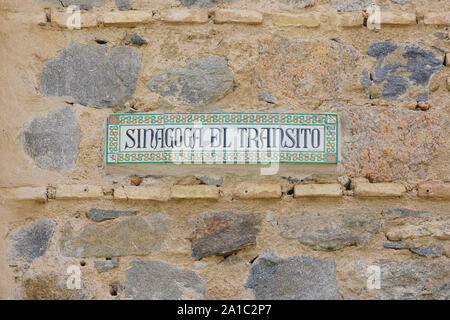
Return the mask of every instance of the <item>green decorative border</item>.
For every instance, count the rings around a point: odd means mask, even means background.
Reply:
[[[338,163],[338,116],[334,114],[273,113],[237,113],[175,113],[153,114],[112,114],[107,119],[106,158],[106,164],[135,163],[172,163],[211,164],[254,163],[267,164],[275,162],[284,163],[313,163],[334,164]],[[283,126],[308,125],[323,125],[325,130],[325,152],[297,152],[288,150],[270,151],[210,151],[206,150],[189,152],[177,150],[167,151],[162,150],[135,152],[119,152],[120,140],[120,126],[143,125],[161,126],[168,125],[194,125],[198,123],[205,125],[220,125],[224,126],[243,125],[279,125]]]

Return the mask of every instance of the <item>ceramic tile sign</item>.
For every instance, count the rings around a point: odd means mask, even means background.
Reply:
[[[175,113],[149,114],[112,114],[107,119],[106,164],[135,163],[180,163],[193,164],[214,163],[218,164],[249,163],[338,163],[338,118],[336,114],[265,113]]]

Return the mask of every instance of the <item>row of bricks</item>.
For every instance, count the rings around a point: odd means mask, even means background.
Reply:
[[[67,185],[60,185],[55,188],[51,187],[29,187],[7,188],[0,189],[0,198],[18,200],[41,200],[55,199],[59,200],[74,199],[97,199],[109,194],[116,200],[144,200],[167,201],[171,199],[218,199],[220,195],[220,187],[208,185],[175,185],[171,188],[165,185],[161,186],[156,185],[148,186],[121,186],[108,191],[101,186]],[[233,191],[233,198],[240,199],[279,199],[282,195],[281,184],[263,184],[244,182],[236,185]],[[359,197],[400,197],[406,193],[406,187],[400,183],[374,183],[358,182],[354,184],[353,195]],[[347,194],[340,184],[301,184],[294,187],[294,197],[298,198],[305,197],[340,197]],[[450,199],[450,183],[432,181],[418,183],[418,196],[436,199]]]
[[[276,12],[265,15],[261,12],[249,10],[221,9],[217,9],[212,12],[207,9],[197,8],[175,8],[156,12],[155,14],[151,11],[136,11],[132,10],[128,11],[95,12],[81,11],[81,28],[95,27],[101,25],[105,26],[132,27],[150,23],[156,20],[159,20],[171,23],[206,23],[209,21],[210,13],[212,13],[214,22],[219,24],[226,23],[261,24],[266,16],[276,25],[281,26],[317,27],[324,21],[329,21],[329,24],[340,27],[349,27],[362,26],[364,23],[364,12],[355,12],[335,13],[328,15],[324,18],[322,14],[318,13],[298,13]],[[410,25],[417,24],[417,17],[415,13],[409,13],[401,11],[381,11],[379,15],[375,16],[373,23],[378,23],[382,25]],[[423,23],[427,25],[437,25],[450,24],[450,12],[428,12],[424,14]],[[48,14],[52,26],[64,28],[68,27],[67,21],[71,14],[57,9],[52,9]],[[39,20],[39,24],[47,24],[47,15]]]

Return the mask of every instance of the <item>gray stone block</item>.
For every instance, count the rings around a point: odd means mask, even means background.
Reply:
[[[94,266],[99,273],[105,272],[118,267],[119,263],[119,258],[117,257],[113,257],[113,258],[102,260],[100,260],[94,261]]]
[[[56,223],[48,219],[43,219],[25,226],[23,226],[16,230],[8,237],[11,244],[11,248],[8,255],[11,260],[17,262],[25,261],[27,263],[31,263],[36,258],[44,255],[48,248]]]
[[[76,102],[85,105],[104,107],[123,106],[128,102],[132,101],[135,90],[141,64],[141,54],[134,48],[121,46],[113,48],[108,53],[108,47],[101,45],[82,45],[72,44],[69,48],[62,50],[56,59],[46,62],[45,66],[40,75],[40,89],[43,94],[55,96],[69,96],[74,98]]]
[[[86,212],[87,216],[91,219],[97,222],[101,222],[107,220],[115,219],[121,217],[129,216],[134,214],[138,212],[135,210],[128,211],[110,210],[91,208],[90,210]]]
[[[339,11],[351,11],[364,10],[368,8],[370,6],[376,4],[376,0],[332,0],[332,3],[335,8]]]
[[[131,268],[126,272],[125,293],[125,297],[134,300],[159,300],[204,299],[206,290],[203,286],[205,279],[200,278],[194,271],[182,270],[174,266],[159,261],[139,260],[135,260],[130,263]]]
[[[46,116],[37,116],[32,121],[25,125],[22,133],[23,139],[24,150],[35,162],[38,167],[42,169],[55,170],[73,170],[77,159],[81,133],[75,114],[71,106],[64,106],[50,113]]]
[[[371,98],[383,98],[387,100],[391,100],[414,99],[418,101],[423,101],[428,100],[429,92],[429,83],[432,75],[438,72],[442,66],[444,57],[437,57],[432,51],[426,50],[412,43],[388,42],[378,42],[370,45],[368,49],[368,55],[377,58],[377,65],[371,74],[372,86]]]
[[[118,9],[122,11],[129,10],[133,9],[132,8],[132,0],[115,0],[115,4]]]
[[[149,89],[174,102],[186,105],[198,106],[215,102],[225,95],[231,88],[233,84],[233,73],[227,64],[227,62],[224,58],[217,56],[208,54],[203,56],[199,56],[188,62],[187,68],[176,68],[161,72],[146,83]]]
[[[137,216],[131,217],[110,226],[86,225],[78,235],[74,234],[71,225],[67,223],[60,241],[60,251],[64,256],[75,257],[112,257],[132,255],[146,255],[153,251],[158,251],[169,229],[170,221],[165,213],[155,213],[145,217]]]
[[[321,259],[313,257],[303,256],[296,256],[284,259],[277,257],[271,250],[265,250],[254,262],[251,267],[245,287],[252,290],[256,299],[261,300],[335,300],[342,299],[338,291],[336,276],[336,266],[333,259]]]
[[[307,212],[292,216],[284,217],[280,218],[278,222],[282,236],[291,239],[297,239],[303,244],[315,249],[330,250],[336,250],[341,249],[347,246],[362,245],[370,241],[374,233],[380,228],[380,220],[366,208],[356,209],[338,210],[319,212]]]
[[[191,240],[192,256],[196,259],[200,259],[207,256],[216,255],[227,255],[231,253],[246,248],[256,246],[256,237],[260,230],[261,220],[260,214],[251,212],[230,212],[222,212],[208,213],[203,215],[198,219],[196,227],[191,236]]]

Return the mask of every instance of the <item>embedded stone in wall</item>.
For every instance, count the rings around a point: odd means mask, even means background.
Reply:
[[[368,55],[377,58],[377,63],[375,68],[371,73],[371,77],[370,98],[383,98],[389,100],[403,100],[411,99],[419,101],[424,101],[429,99],[429,83],[432,76],[439,71],[443,64],[444,55],[432,52],[410,43],[386,42],[378,42],[370,45],[368,49]]]
[[[231,1],[233,0],[179,0],[183,6],[192,7],[190,6],[205,7],[209,7],[217,5],[217,4]]]
[[[439,116],[431,111],[426,113],[398,108],[394,110],[386,107],[369,107],[339,106],[332,110],[340,115],[340,120],[343,125],[343,137],[341,162],[345,169],[346,174],[351,177],[366,177],[376,182],[397,180],[420,179],[425,179],[432,160],[439,150],[441,129]]]
[[[109,258],[104,260],[100,260],[94,261],[94,266],[98,273],[99,272],[100,273],[105,272],[118,267],[119,263],[119,258],[117,257],[112,257],[114,258]]]
[[[103,6],[106,2],[103,0],[45,0],[53,5],[59,7],[68,7],[71,5],[79,6],[81,10],[82,9],[89,9],[95,7]]]
[[[131,268],[129,268],[126,274],[125,291],[125,297],[134,300],[182,300],[190,299],[188,300],[204,299],[206,290],[203,286],[205,279],[199,277],[196,272],[188,270],[183,270],[171,265],[159,261],[139,260],[135,260],[130,263]]]
[[[358,210],[353,209],[317,212],[307,212],[292,216],[282,217],[278,221],[282,236],[291,239],[297,239],[303,244],[315,249],[336,250],[349,246],[362,245],[370,241],[375,232],[380,228],[380,220],[366,208],[362,208]]]
[[[387,238],[392,241],[410,239],[416,239],[420,238],[429,237],[436,239],[443,240],[450,240],[450,219],[445,220],[438,220],[426,221],[422,222],[418,225],[412,225],[410,224],[391,229],[386,234]]]
[[[64,106],[43,116],[37,116],[30,122],[24,126],[22,140],[25,152],[34,160],[36,165],[41,169],[56,170],[73,170],[77,159],[81,133],[74,111],[71,106]]]
[[[54,273],[47,273],[49,274],[38,275],[24,279],[18,291],[17,299],[30,300],[91,300],[94,296],[94,292],[83,286],[79,289],[67,289],[67,275],[61,276]]]
[[[411,248],[410,251],[418,255],[426,257],[438,257],[442,256],[442,246],[433,246],[435,247],[419,248],[414,248],[416,249]]]
[[[381,265],[381,290],[377,297],[379,299],[450,299],[450,285],[449,281],[450,275],[450,270],[448,266],[448,261],[435,262],[420,260],[412,260],[399,263],[392,262]]]
[[[212,103],[218,100],[222,97],[229,91],[233,84],[233,71],[228,67],[226,59],[213,55],[207,54],[202,56],[198,56],[189,61],[186,68],[176,68],[161,72],[148,82],[147,85],[150,90],[177,103],[196,106]]]
[[[433,214],[427,211],[421,211],[404,208],[389,208],[391,209],[386,209],[382,211],[382,214],[383,218],[392,219],[402,218],[417,217],[424,218],[433,216]]]
[[[169,228],[170,221],[165,213],[155,213],[144,217],[140,216],[134,216],[110,226],[86,225],[78,235],[75,235],[70,223],[66,225],[60,240],[60,248],[61,252],[64,256],[77,257],[111,257],[131,255],[145,255],[151,252],[159,249]]]
[[[115,0],[115,4],[118,9],[122,11],[127,10],[131,10],[132,8],[132,0]]]
[[[43,219],[25,226],[23,226],[16,230],[8,237],[12,247],[8,253],[8,257],[13,261],[17,262],[24,261],[27,263],[31,263],[36,258],[44,255],[48,248],[56,223],[48,219]]]
[[[314,6],[315,2],[315,0],[281,0],[282,2],[290,5],[294,7],[295,8],[303,8],[311,6]]]
[[[280,299],[307,300],[317,299],[324,300],[336,300],[341,299],[337,286],[336,275],[336,267],[333,259],[321,259],[313,257],[303,256],[296,256],[284,259],[278,257],[270,250],[266,250],[253,262],[245,287],[252,290],[256,299],[260,300],[276,300]]]
[[[69,96],[74,98],[75,102],[85,105],[104,107],[123,106],[132,99],[136,88],[136,84],[141,64],[141,55],[138,50],[134,48],[121,46],[110,49],[103,45],[84,45],[72,44],[69,48],[62,50],[56,59],[47,61],[40,75],[40,89],[42,94],[56,96]]]
[[[191,237],[191,242],[192,256],[196,259],[200,259],[207,256],[216,255],[226,255],[241,249],[256,246],[256,237],[259,232],[259,228],[261,224],[261,218],[258,213],[248,212],[230,212],[222,212],[206,213],[198,219],[196,227]]]
[[[101,222],[107,220],[115,219],[121,217],[129,216],[134,214],[138,211],[134,210],[129,211],[109,210],[95,208],[91,208],[90,210],[86,212],[87,216],[91,219],[97,222]]]
[[[309,41],[297,40],[288,40],[280,38],[262,40],[259,45],[259,59],[255,69],[256,81],[259,88],[279,97],[282,96],[293,99],[305,97],[310,97],[327,99],[339,96],[346,81],[356,81],[359,75],[353,74],[358,65],[361,55],[352,45],[344,45],[335,41],[313,40]]]
[[[364,10],[368,8],[370,6],[376,4],[376,0],[332,0],[332,3],[335,8],[339,11],[347,11]]]

